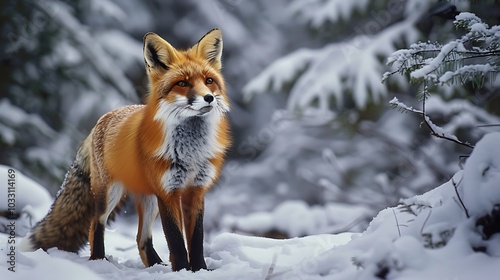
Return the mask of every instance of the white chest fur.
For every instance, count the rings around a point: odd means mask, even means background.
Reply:
[[[170,167],[163,177],[163,187],[168,191],[190,186],[203,187],[211,185],[215,177],[215,168],[209,160],[215,157],[218,152],[223,151],[217,141],[217,132],[215,120],[210,116],[203,117],[193,116],[175,124],[170,123],[166,130],[166,142],[164,147],[160,148],[159,152],[161,156],[171,161]]]

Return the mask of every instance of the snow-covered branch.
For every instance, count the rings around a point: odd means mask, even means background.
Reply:
[[[430,81],[439,85],[450,83],[473,81],[475,85],[480,86],[486,77],[493,81],[500,70],[500,66],[497,65],[500,54],[500,38],[498,35],[500,31],[500,26],[496,25],[491,27],[481,21],[478,17],[471,13],[461,13],[456,17],[455,24],[456,28],[465,28],[467,33],[460,38],[456,39],[443,45],[439,43],[421,42],[412,45],[407,49],[399,50],[390,55],[386,64],[395,66],[396,69],[385,73],[383,76],[383,82],[394,74],[399,73],[403,75],[408,75],[412,81]]]
[[[473,148],[474,146],[467,142],[460,141],[455,135],[450,133],[441,127],[433,123],[428,115],[426,114],[425,109],[421,110],[416,109],[401,102],[395,97],[388,103],[393,107],[401,111],[415,113],[421,115],[423,119],[423,123],[430,129],[431,135],[454,142],[458,144],[466,146],[466,147]],[[425,99],[423,99],[424,105],[425,107]]]
[[[272,64],[253,80],[245,86],[244,92],[247,99],[258,93],[262,93],[269,90],[278,91],[291,85],[288,109],[305,109],[315,103],[320,110],[325,111],[331,107],[332,96],[339,108],[343,106],[345,94],[351,94],[357,108],[364,109],[370,101],[377,103],[387,94],[387,88],[381,84],[379,78],[382,73],[383,68],[377,57],[387,55],[394,50],[394,45],[402,40],[415,41],[417,36],[412,20],[406,20],[395,24],[383,30],[375,36],[360,35],[346,42],[330,44],[321,49],[300,49],[278,60]]]

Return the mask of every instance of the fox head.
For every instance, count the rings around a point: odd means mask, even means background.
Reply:
[[[192,48],[185,50],[178,50],[155,33],[147,33],[144,38],[144,58],[150,85],[150,91],[147,101],[148,105],[157,106],[155,118],[178,122],[190,117],[199,116],[199,117],[220,116],[229,111],[229,104],[226,94],[225,84],[221,71],[221,60],[223,44],[221,30],[214,29],[205,34]]]

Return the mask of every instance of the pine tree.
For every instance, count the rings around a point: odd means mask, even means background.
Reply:
[[[44,183],[54,192],[62,180],[76,150],[85,135],[101,114],[120,104],[124,104],[124,100],[137,100],[133,85],[126,76],[125,69],[119,66],[111,51],[117,51],[108,49],[88,25],[82,22],[84,15],[90,16],[97,11],[88,1],[63,2],[55,0],[33,1],[8,0],[3,2],[0,19],[1,33],[0,41],[2,45],[0,71],[1,75],[0,88],[2,95],[0,101],[0,163],[15,167]],[[141,66],[140,43],[137,43],[138,57],[121,57],[119,61],[135,61]],[[108,1],[91,1],[103,5],[115,5]]]

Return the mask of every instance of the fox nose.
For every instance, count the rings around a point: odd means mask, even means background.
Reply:
[[[208,94],[203,97],[206,102],[209,103],[210,103],[214,100],[214,96],[212,94]]]

